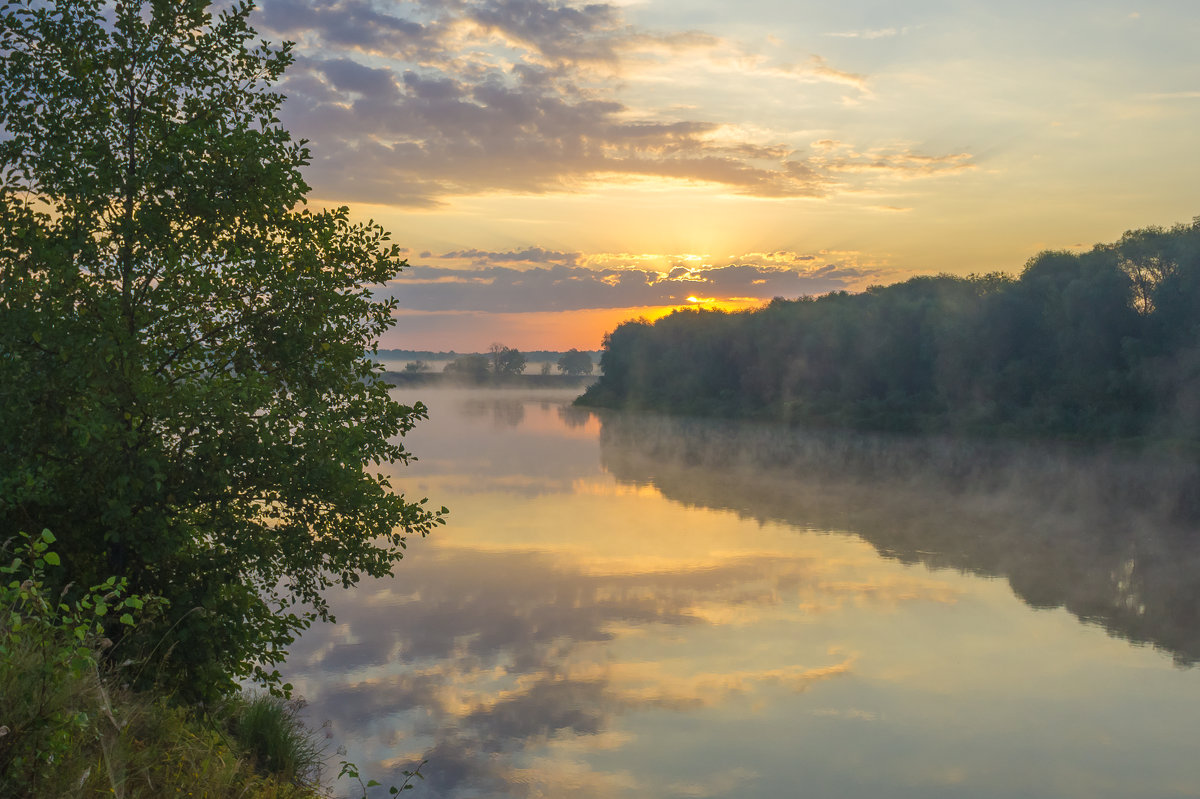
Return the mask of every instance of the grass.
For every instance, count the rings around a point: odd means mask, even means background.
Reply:
[[[115,578],[92,588],[71,604],[47,592],[43,578],[45,567],[58,565],[53,535],[46,531],[37,537],[24,536],[8,563],[0,562],[0,739],[0,797],[75,797],[249,799],[319,799],[327,796],[320,784],[323,751],[298,715],[300,705],[269,696],[235,698],[212,714],[183,706],[156,692],[135,692],[123,684],[120,673],[107,667],[110,642],[104,635],[103,620],[115,618],[120,625],[133,625],[146,603],[141,598],[124,596],[124,584]],[[0,542],[0,555],[9,555],[11,542]]]
[[[302,703],[267,694],[255,694],[242,697],[232,703],[228,722],[231,732],[243,751],[252,756],[255,768],[265,774],[271,774],[298,785],[318,785],[324,760],[324,748],[317,743],[314,735],[299,718]]]
[[[315,799],[327,796],[320,785],[321,752],[288,704],[269,696],[234,700],[220,717],[204,717],[187,708],[172,704],[168,698],[119,690],[94,674],[63,674],[35,706],[21,708],[16,693],[0,693],[0,711],[5,719],[21,718],[0,741],[0,795],[18,797],[125,797],[129,799],[168,797],[204,797],[214,799]],[[7,678],[13,675],[11,662],[0,662]]]

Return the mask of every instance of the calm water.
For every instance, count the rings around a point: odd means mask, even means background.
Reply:
[[[1200,669],[1200,583],[1194,467],[1077,451],[858,436],[795,435],[771,428],[591,414],[570,409],[568,393],[424,390],[432,416],[407,439],[421,461],[397,474],[396,485],[452,509],[451,523],[428,540],[413,542],[394,579],[369,583],[334,598],[339,624],[312,629],[296,644],[284,674],[310,702],[310,715],[369,777],[399,783],[399,770],[429,759],[414,797],[1200,797]]]

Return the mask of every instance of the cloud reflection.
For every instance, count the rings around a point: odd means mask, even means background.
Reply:
[[[330,721],[335,736],[366,729],[381,740],[395,737],[388,725],[409,729],[413,740],[400,742],[432,762],[424,789],[447,797],[462,789],[493,791],[506,796],[546,795],[555,778],[534,779],[535,771],[515,766],[524,757],[569,742],[603,750],[624,714],[656,708],[684,714],[777,691],[803,692],[814,683],[850,675],[855,658],[839,652],[816,653],[813,664],[703,671],[679,664],[614,662],[601,645],[632,629],[653,630],[738,623],[710,613],[716,607],[772,608],[789,601],[799,608],[816,595],[861,597],[868,602],[889,588],[836,582],[811,558],[748,557],[704,567],[630,574],[582,571],[570,561],[534,551],[496,552],[436,548],[403,571],[404,584],[385,580],[360,587],[353,604],[337,609],[339,624],[304,635],[289,658],[290,678],[309,700],[314,718]],[[573,760],[568,781],[605,794],[601,786],[627,779],[617,773],[593,773]],[[935,587],[912,584],[895,593],[895,599],[939,598]],[[414,761],[381,758],[372,766],[397,772],[414,766]]]
[[[992,741],[1008,740],[1030,709],[1081,692],[1068,717],[1047,722],[1079,738],[1079,717],[1092,711],[1087,671],[1048,679],[1018,653],[1033,634],[1076,629],[1066,617],[1040,628],[1003,589],[938,568],[1005,576],[1027,603],[1066,607],[1136,640],[1151,640],[1182,658],[1194,636],[1196,554],[1189,547],[1188,473],[1148,461],[1049,449],[797,432],[757,426],[576,412],[515,392],[447,392],[430,399],[434,415],[413,448],[431,454],[411,471],[457,514],[445,532],[420,544],[392,580],[371,582],[334,602],[340,624],[312,630],[293,648],[287,675],[336,738],[353,741],[352,757],[377,780],[400,782],[399,771],[429,758],[423,790],[436,797],[699,796],[741,791],[771,797],[802,768],[835,781],[869,772],[874,785],[906,785],[908,797],[937,784],[946,761],[902,755],[916,745],[933,753],[951,749],[978,768],[988,759],[959,739],[957,723]],[[736,776],[713,768],[713,748],[732,746],[749,770]],[[492,401],[521,404],[523,417],[517,428],[495,423]],[[812,736],[804,756],[774,746],[783,729]],[[971,777],[971,786],[1011,786],[1001,778]],[[1150,728],[1132,725],[1121,745]]]

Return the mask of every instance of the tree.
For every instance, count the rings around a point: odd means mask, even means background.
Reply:
[[[497,376],[506,375],[515,375],[523,373],[527,362],[525,356],[517,350],[498,343],[493,343],[490,348],[493,371]]]
[[[323,589],[390,573],[411,534],[425,535],[442,515],[393,491],[380,465],[409,460],[399,437],[426,415],[423,405],[402,406],[389,397],[378,367],[364,355],[392,323],[393,302],[373,299],[369,286],[390,280],[405,263],[380,226],[352,223],[347,209],[309,211],[300,171],[310,156],[277,122],[282,96],[269,90],[292,60],[290,46],[253,45],[249,3],[238,3],[213,18],[203,0],[107,3],[98,0],[18,0],[0,8],[0,310],[0,541],[22,530],[52,529],[59,539],[65,573],[75,586],[97,584],[110,574],[128,577],[131,591],[166,597],[170,611],[142,645],[170,655],[160,670],[191,698],[214,696],[247,674],[269,683],[288,643],[315,619],[331,619]]]
[[[482,382],[486,380],[490,369],[489,360],[486,356],[477,354],[470,354],[457,357],[443,368],[443,372],[449,374],[460,375],[475,382]]]
[[[557,366],[560,372],[569,375],[583,375],[592,373],[594,367],[591,355],[573,348],[561,355],[557,362]]]

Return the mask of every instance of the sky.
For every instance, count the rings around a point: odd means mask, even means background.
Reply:
[[[1200,3],[1095,0],[939,0],[810,2],[806,0],[621,0],[589,4],[543,0],[261,0],[253,24],[269,41],[296,41],[296,61],[282,79],[283,124],[312,148],[310,205],[348,205],[356,217],[385,225],[411,265],[379,293],[398,299],[397,324],[380,342],[387,349],[483,351],[494,341],[521,349],[595,349],[622,319],[658,317],[680,307],[747,309],[779,295],[789,298],[898,282],[916,274],[1018,272],[1030,257],[1046,249],[1088,248],[1140,227],[1188,222],[1200,213],[1200,157],[1196,150],[1200,125]]]

